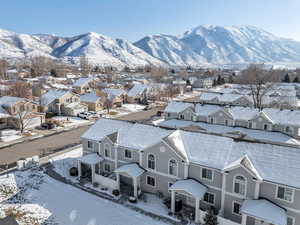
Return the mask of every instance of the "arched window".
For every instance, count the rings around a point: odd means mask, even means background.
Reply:
[[[240,175],[239,175],[235,177],[234,180],[234,193],[242,195],[245,195],[246,193],[246,181],[245,177],[244,177]]]
[[[148,155],[148,168],[154,170],[155,170],[155,156],[153,154],[149,154],[151,155]]]
[[[169,174],[172,175],[176,176],[177,174],[177,164],[176,160],[172,159],[169,161]]]

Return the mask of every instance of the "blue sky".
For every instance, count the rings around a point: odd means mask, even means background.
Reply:
[[[225,25],[255,25],[280,36],[292,38],[300,41],[300,0],[10,0],[1,2],[0,24],[0,28],[12,30],[21,33],[45,33],[69,36],[92,31],[116,38],[117,37],[135,41],[146,35],[159,33],[170,34],[180,34],[187,30],[202,24]]]

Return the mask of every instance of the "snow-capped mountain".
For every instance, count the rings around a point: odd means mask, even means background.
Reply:
[[[129,42],[121,39],[114,39],[92,32],[89,33],[67,38],[44,34],[31,35],[23,34],[19,34],[4,30],[0,30],[0,57],[9,58],[19,58],[37,56],[45,56],[56,59],[62,59],[62,60],[74,63],[78,63],[81,56],[85,56],[92,64],[104,66],[111,66],[122,67],[126,66],[133,67],[149,65],[161,66],[165,65],[163,62],[153,57]]]
[[[300,62],[300,42],[288,39],[277,37],[259,28],[251,26],[236,26],[226,27],[219,26],[207,25],[197,27],[178,36],[164,35],[160,35],[148,36],[134,43],[134,45],[144,50],[151,55],[159,59],[172,65],[197,65],[205,63],[221,64],[232,63],[252,63],[275,62]]]
[[[300,62],[300,42],[289,39],[281,38],[256,27],[250,26],[234,26],[228,27],[206,25],[197,27],[177,36],[160,34],[160,35],[147,36],[133,44],[128,41],[121,39],[115,39],[99,34],[92,32],[71,37],[63,37],[45,34],[38,34],[34,35],[22,34],[0,29],[0,58],[20,58],[36,56],[46,56],[55,59],[73,63],[78,63],[81,56],[85,56],[91,63],[102,66],[133,67],[149,65],[162,66],[170,65],[183,66],[197,66],[205,64],[252,63],[293,62]]]

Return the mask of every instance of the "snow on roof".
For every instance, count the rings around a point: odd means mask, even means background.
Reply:
[[[208,93],[204,92],[206,93],[202,93],[199,98],[201,102],[202,101],[210,101],[214,99],[215,98],[217,98],[218,99],[221,94],[217,93],[210,93],[206,92]]]
[[[132,177],[138,177],[144,173],[145,171],[144,169],[139,166],[139,165],[135,163],[130,163],[132,164],[126,164],[121,166],[114,171],[114,172],[121,173],[125,173],[131,176]]]
[[[147,85],[139,84],[135,84],[128,92],[128,96],[131,97],[135,97],[139,95],[143,94],[143,92],[147,90],[148,86]]]
[[[141,150],[157,143],[163,138],[169,135],[172,131],[152,126],[140,124],[135,124],[128,129],[121,130],[119,133],[118,144],[121,146],[136,149]]]
[[[199,199],[202,199],[207,190],[207,187],[200,183],[195,180],[191,179],[187,179],[185,180],[180,180],[175,182],[169,189],[169,190],[178,191],[184,191],[195,197]]]
[[[230,107],[229,106],[228,111],[232,116],[235,120],[243,120],[247,121],[250,120],[256,116],[259,112],[259,110],[254,108],[246,107],[242,107],[236,106],[238,107]]]
[[[97,95],[95,91],[93,92],[91,92],[84,95],[80,96],[80,101],[85,102],[95,102],[102,97],[98,96]]]
[[[125,121],[115,120],[106,119],[102,118],[104,119],[100,119],[82,135],[81,138],[84,138],[97,141],[100,141],[105,137],[112,134],[124,129],[124,130],[128,130],[134,124]]]
[[[49,91],[41,96],[41,105],[45,105],[44,106],[48,105],[57,99],[62,97],[63,96],[68,93],[68,91],[58,90],[49,90]]]
[[[109,96],[119,96],[126,93],[126,91],[122,89],[112,88],[105,88],[103,91]]]
[[[283,110],[272,108],[264,108],[263,111],[270,119],[272,121],[276,124],[290,125],[293,126],[300,126],[300,110],[293,110],[283,109]]]
[[[88,77],[84,77],[80,78],[76,81],[74,82],[73,87],[80,87],[87,84],[93,80],[92,78]]]
[[[9,107],[17,103],[18,102],[23,101],[26,99],[17,97],[9,96],[3,96],[1,97],[0,98],[0,105],[1,105],[5,107]]]
[[[193,107],[193,104],[189,103],[181,102],[172,101],[174,102],[170,102],[165,109],[165,112],[170,113],[179,113],[185,110],[190,107]]]
[[[267,200],[263,199],[258,199],[260,200],[245,200],[242,205],[241,210],[242,213],[269,223],[271,224],[280,225],[287,225],[287,215],[286,211],[282,208]]]
[[[196,114],[200,115],[201,116],[208,116],[212,114],[217,112],[218,111],[223,109],[223,107],[216,105],[210,105],[206,104],[204,105],[200,104],[196,104],[195,109]]]
[[[96,153],[93,153],[89,154],[82,156],[79,160],[83,163],[90,164],[88,165],[93,165],[98,163],[104,160],[103,158]]]

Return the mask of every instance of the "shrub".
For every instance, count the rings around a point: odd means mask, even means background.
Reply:
[[[99,187],[99,183],[98,182],[94,182],[93,185],[94,188],[98,188]]]
[[[112,194],[116,196],[119,196],[120,193],[119,190],[116,189],[112,191]]]
[[[56,114],[52,112],[47,112],[45,116],[45,118],[51,118],[55,116]]]
[[[71,169],[69,170],[70,176],[78,176],[78,168],[75,167],[71,167],[73,168],[69,168]]]

